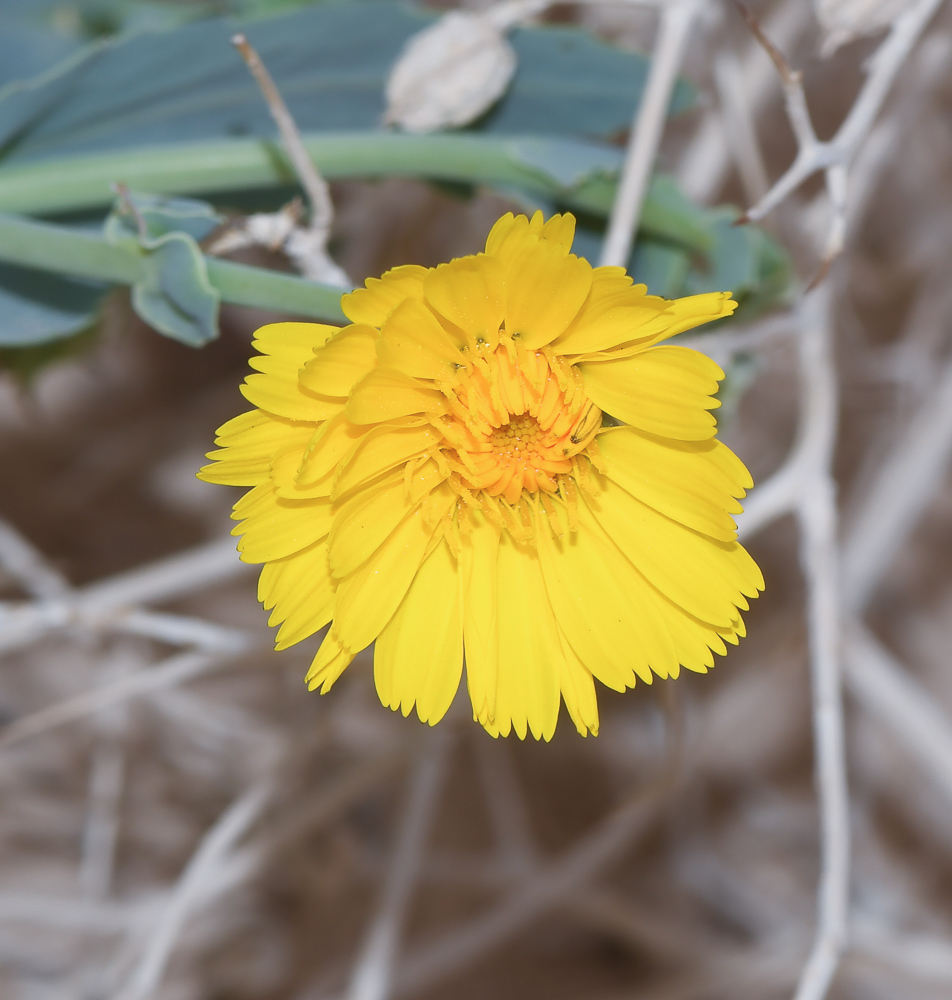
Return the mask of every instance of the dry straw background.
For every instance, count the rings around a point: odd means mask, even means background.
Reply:
[[[652,48],[659,18],[686,17],[690,30],[681,70],[699,86],[707,105],[667,126],[658,156],[699,200],[754,205],[793,162],[827,169],[785,197],[764,223],[789,248],[803,289],[842,243],[824,281],[776,314],[691,341],[750,380],[723,413],[722,432],[758,481],[741,529],[769,584],[748,617],[749,637],[712,673],[601,696],[602,735],[582,741],[564,718],[552,744],[489,739],[460,703],[435,731],[380,707],[365,654],[325,698],[305,693],[302,679],[313,645],[275,655],[250,572],[235,557],[226,514],[236,492],[193,480],[217,425],[239,410],[252,329],[270,317],[226,309],[222,339],[199,352],[152,334],[119,296],[111,302],[105,335],[91,353],[49,367],[29,391],[0,375],[0,713],[0,997],[16,1000],[332,1000],[535,998],[706,1000],[824,996],[839,947],[845,948],[827,995],[842,1000],[936,1000],[952,995],[952,490],[947,467],[952,448],[952,16],[935,1],[820,0],[821,26],[807,0],[783,0],[756,13],[802,79],[787,77],[790,128],[780,77],[732,6],[682,1],[663,10],[610,2],[553,8],[548,18],[580,22],[625,45]],[[478,248],[505,203],[489,193],[465,203],[419,183],[334,184],[337,259],[356,280],[405,261],[429,265]]]

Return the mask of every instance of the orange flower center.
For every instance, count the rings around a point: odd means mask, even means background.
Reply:
[[[601,423],[601,411],[586,398],[577,374],[568,365],[557,372],[543,352],[529,352],[503,343],[492,351],[483,353],[450,391],[451,417],[444,418],[444,435],[453,448],[446,454],[459,474],[462,486],[516,504],[523,492],[558,493],[561,477],[574,471],[577,456],[590,446]]]

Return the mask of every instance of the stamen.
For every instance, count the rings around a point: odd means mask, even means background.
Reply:
[[[578,487],[594,497],[598,489],[590,471],[589,456],[602,421],[601,410],[586,397],[582,376],[570,365],[547,350],[529,351],[502,330],[497,347],[481,347],[456,380],[447,380],[438,386],[447,398],[449,413],[430,423],[442,433],[442,444],[421,457],[423,462],[432,458],[457,499],[452,522],[458,527],[467,508],[481,508],[486,517],[507,530],[514,539],[531,542],[544,513],[548,528],[561,538],[566,521],[573,532],[577,527]],[[409,495],[412,476],[419,464],[407,463],[405,484]]]

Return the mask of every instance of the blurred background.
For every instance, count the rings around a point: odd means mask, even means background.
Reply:
[[[387,997],[712,1000],[792,996],[816,933],[822,837],[844,827],[817,805],[811,673],[837,695],[837,663],[845,672],[845,751],[852,850],[847,948],[828,995],[837,998],[945,998],[952,992],[952,500],[946,462],[952,452],[952,24],[947,6],[924,0],[779,0],[753,12],[801,80],[816,137],[825,142],[859,106],[858,134],[834,150],[832,179],[813,172],[756,225],[731,224],[769,191],[798,155],[779,74],[732,3],[687,3],[689,28],[629,269],[657,295],[730,288],[742,304],[735,319],[682,337],[725,367],[719,430],[758,483],[742,532],[768,583],[747,617],[748,637],[710,672],[600,696],[602,733],[583,741],[564,716],[551,743],[490,739],[459,701],[436,730],[380,707],[366,652],[324,698],[301,683],[317,640],[274,654],[251,568],[237,562],[227,514],[241,492],[194,479],[219,425],[248,406],[239,394],[256,326],[298,316],[334,321],[337,292],[308,283],[325,250],[355,284],[403,262],[431,265],[477,250],[503,211],[572,210],[580,217],[577,250],[595,260],[665,6],[612,1],[523,5],[497,31],[497,60],[467,117],[418,127],[387,111],[386,81],[406,42],[444,11],[377,0],[89,0],[0,0],[0,873],[0,997],[24,1000],[381,1000]],[[240,28],[260,51],[330,186],[334,213],[328,243],[301,252],[290,233],[313,232],[288,203],[300,193],[262,95],[227,39]],[[810,514],[834,486],[838,524]],[[836,805],[836,741],[825,758]],[[476,79],[462,52],[449,60]]]

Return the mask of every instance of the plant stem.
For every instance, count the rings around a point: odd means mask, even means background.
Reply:
[[[133,284],[143,276],[140,258],[126,249],[110,245],[101,236],[62,226],[0,214],[0,259],[9,263],[119,284]],[[333,322],[346,322],[340,307],[341,290],[292,275],[214,258],[205,257],[209,280],[220,293],[223,301]]]
[[[449,181],[513,185],[543,196],[557,195],[580,207],[605,215],[613,186],[605,183],[617,169],[621,158],[616,150],[592,144],[527,137],[488,137],[460,134],[416,136],[378,131],[343,133],[315,133],[303,135],[304,146],[326,178],[423,177]],[[267,140],[252,138],[189,143],[72,156],[0,167],[0,211],[45,214],[111,205],[115,197],[112,185],[121,181],[134,190],[165,194],[217,193],[295,184],[295,174],[283,150]],[[535,144],[576,155],[581,146],[601,175],[591,183],[564,183],[525,156]]]

